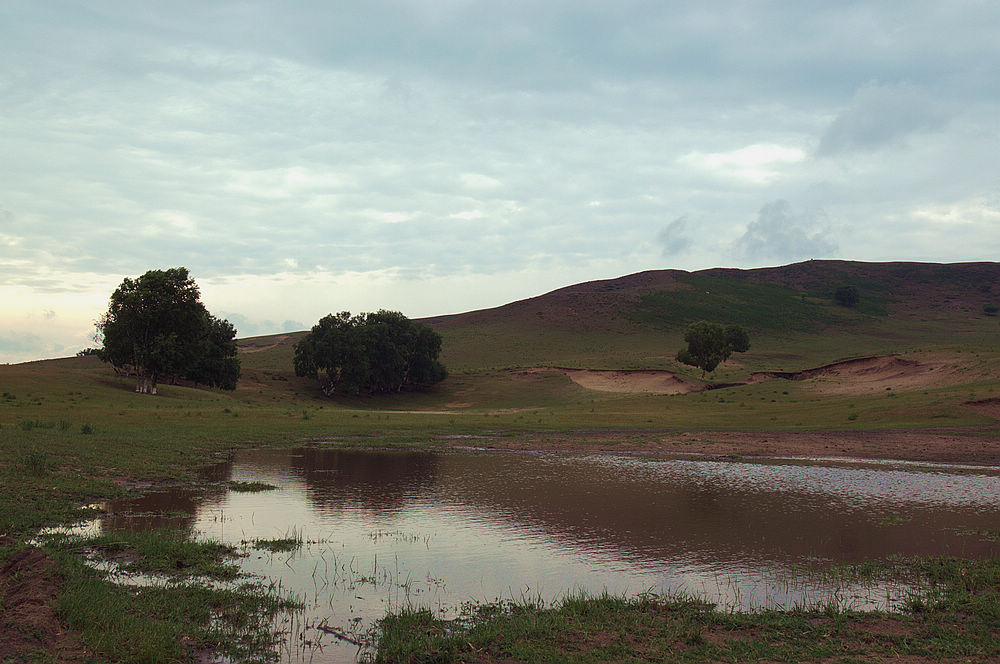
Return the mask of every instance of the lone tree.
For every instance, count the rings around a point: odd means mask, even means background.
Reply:
[[[720,324],[706,321],[700,321],[690,324],[685,330],[684,341],[689,345],[677,353],[676,358],[680,362],[702,369],[702,379],[706,373],[711,372],[734,352],[746,352],[750,346],[748,333],[743,327],[733,325],[724,327]]]
[[[410,320],[398,312],[381,310],[375,313],[362,313],[352,317],[349,312],[326,315],[312,328],[309,334],[295,345],[294,369],[297,376],[307,376],[319,379],[320,372],[325,373],[326,379],[322,387],[324,394],[329,396],[335,393],[370,394],[397,392],[413,387],[426,386],[443,380],[448,373],[437,359],[441,348],[441,336],[430,328]]]
[[[837,288],[834,294],[834,302],[838,305],[846,307],[854,307],[859,303],[860,297],[858,288],[852,285],[844,285]]]
[[[235,341],[235,329],[228,321],[218,319],[211,315],[200,301],[199,289],[184,267],[164,270],[151,270],[136,279],[126,278],[111,296],[108,310],[97,322],[97,339],[103,343],[98,352],[100,359],[111,364],[119,371],[136,375],[136,392],[156,394],[158,382],[162,379],[186,378],[201,384],[233,390],[241,372]]]

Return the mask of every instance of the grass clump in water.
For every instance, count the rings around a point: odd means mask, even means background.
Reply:
[[[59,536],[50,539],[50,543],[63,550],[78,553],[94,550],[103,557],[117,564],[123,572],[145,574],[157,574],[169,576],[201,576],[216,579],[235,579],[239,574],[238,566],[226,560],[236,558],[237,552],[234,547],[215,542],[198,542],[190,539],[182,531],[168,530],[125,531],[85,538]]]
[[[230,491],[238,492],[253,493],[279,489],[277,486],[262,482],[256,481],[245,482],[243,481],[232,481],[228,484]]]
[[[294,551],[300,548],[303,543],[302,537],[296,534],[284,538],[262,539],[256,539],[242,542],[250,548],[268,551],[273,553]]]

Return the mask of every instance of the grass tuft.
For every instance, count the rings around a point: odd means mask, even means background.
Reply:
[[[230,491],[237,492],[254,493],[279,489],[274,485],[257,481],[251,481],[247,482],[243,481],[230,481],[228,484]]]

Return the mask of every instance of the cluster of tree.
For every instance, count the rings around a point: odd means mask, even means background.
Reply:
[[[839,287],[835,290],[834,297],[834,302],[838,305],[846,307],[856,307],[860,300],[860,296],[858,288],[852,285],[844,285]]]
[[[730,357],[733,352],[745,352],[750,349],[749,335],[744,328],[734,325],[726,326],[706,321],[699,321],[689,325],[685,330],[684,341],[689,345],[677,352],[676,359],[682,363],[702,369],[702,378],[708,372],[714,371],[716,367]]]
[[[352,317],[349,311],[325,316],[311,329],[310,333],[295,345],[294,368],[297,376],[307,376],[319,379],[320,372],[325,373],[324,393],[371,394],[397,392],[410,387],[429,385],[443,380],[448,373],[437,359],[441,348],[441,336],[430,328],[410,320],[398,312],[381,310],[375,313],[362,313]]]
[[[201,302],[198,288],[185,267],[164,270],[151,270],[136,279],[126,278],[111,296],[108,310],[97,323],[97,340],[103,343],[97,354],[102,360],[111,364],[116,370],[137,377],[136,392],[156,394],[158,382],[181,378],[205,385],[234,390],[241,372],[235,339],[236,330],[228,321],[212,316]]]

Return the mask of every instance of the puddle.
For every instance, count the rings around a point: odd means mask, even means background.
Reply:
[[[172,527],[235,545],[258,539],[300,537],[304,544],[293,552],[252,551],[239,562],[245,571],[281,584],[304,601],[307,609],[291,619],[283,661],[352,662],[359,649],[347,640],[364,633],[385,611],[413,604],[455,617],[464,603],[531,598],[552,601],[575,589],[598,593],[684,592],[731,609],[784,608],[835,601],[844,607],[892,609],[906,588],[841,582],[823,574],[833,566],[899,555],[984,557],[1000,555],[1000,542],[975,534],[1000,529],[1000,477],[995,469],[811,463],[800,460],[716,461],[590,455],[352,451],[313,447],[293,450],[253,450],[213,470],[218,481],[263,482],[279,488],[256,493],[171,489],[133,500],[109,502],[107,515],[78,529],[98,533],[126,529]]]

